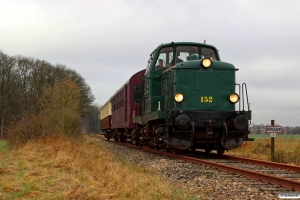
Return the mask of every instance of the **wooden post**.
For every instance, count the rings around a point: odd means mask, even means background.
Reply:
[[[271,161],[272,161],[276,160],[274,158],[274,149],[275,137],[271,137]],[[271,120],[271,126],[274,126],[274,121],[276,120]]]

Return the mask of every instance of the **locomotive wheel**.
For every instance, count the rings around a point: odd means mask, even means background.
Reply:
[[[155,146],[153,141],[153,137],[149,143],[150,143],[150,149],[154,149],[154,145]]]
[[[135,139],[132,139],[132,144],[137,144]]]
[[[181,151],[179,149],[173,148],[171,149],[173,154],[180,154]]]
[[[120,136],[120,140],[123,144],[127,139],[127,136],[123,134],[121,135]]]
[[[143,142],[141,138],[138,138],[139,143],[138,141],[139,146],[143,147]]]
[[[192,146],[191,149],[190,147],[191,152],[195,152],[196,148]]]
[[[122,142],[123,142],[123,135],[119,135],[119,141]]]
[[[223,155],[225,151],[225,149],[223,148],[221,148],[217,150],[217,154],[219,155]]]
[[[110,141],[110,137],[107,137],[107,140]]]
[[[211,149],[209,148],[205,148],[205,152],[208,153],[212,152],[211,151]],[[224,154],[224,151],[223,152]]]
[[[170,150],[169,146],[165,144],[164,147],[165,152],[170,152]]]
[[[132,140],[132,144],[137,145],[135,146],[139,146],[138,140],[135,138],[133,139]]]

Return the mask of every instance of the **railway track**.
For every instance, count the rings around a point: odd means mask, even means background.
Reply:
[[[151,148],[136,146],[128,143],[114,142],[113,143],[124,145],[131,148],[139,149],[161,155],[173,158],[182,160],[198,165],[205,165],[214,168],[246,177],[253,181],[253,179],[267,183],[261,185],[274,184],[273,190],[276,190],[276,188],[281,186],[291,191],[300,191],[300,167],[279,163],[243,158],[232,156],[225,155],[209,154],[209,156],[203,152],[199,152],[197,151],[191,154],[186,155],[178,154],[171,153],[159,150],[149,149]],[[96,135],[88,135],[88,136],[104,140],[107,139],[102,136]],[[265,187],[267,191],[269,187]]]

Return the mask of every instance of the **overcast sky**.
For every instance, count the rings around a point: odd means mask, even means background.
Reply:
[[[156,47],[162,43],[190,41],[202,43],[206,38],[206,43],[216,46],[219,51],[221,60],[234,64],[237,69],[237,83],[247,83],[249,99],[253,112],[253,123],[258,124],[268,124],[272,118],[278,124],[285,126],[300,126],[300,120],[300,16],[300,1],[294,0],[285,1],[281,0],[214,0],[162,0],[60,0],[0,0],[0,50],[11,56],[20,55],[45,60],[53,64],[64,64],[68,67],[74,69],[85,78],[96,98],[95,103],[103,105],[116,90],[136,72],[145,68],[149,55]]]

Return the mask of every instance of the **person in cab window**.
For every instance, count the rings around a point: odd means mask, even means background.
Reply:
[[[159,59],[158,61],[158,65],[155,66],[155,71],[157,71],[163,69],[164,69],[163,63],[163,59]]]
[[[172,65],[179,63],[184,62],[183,60],[179,58],[180,54],[180,52],[177,52],[177,56],[175,60],[176,62],[175,64],[172,59],[172,62],[171,60]]]
[[[177,53],[176,63],[180,63],[184,61],[183,60],[179,58],[180,54],[180,53],[181,52]]]

